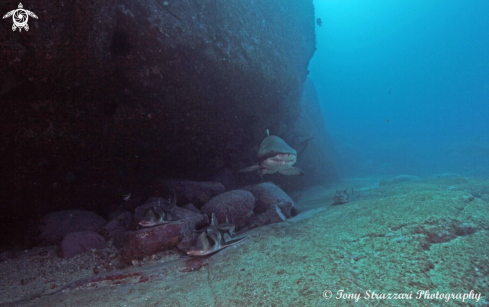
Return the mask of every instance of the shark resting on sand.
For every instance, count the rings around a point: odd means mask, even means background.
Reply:
[[[174,221],[172,214],[176,206],[177,199],[175,193],[173,199],[169,199],[167,204],[164,205],[160,204],[160,200],[158,200],[158,205],[150,208],[146,211],[143,218],[139,223],[140,226],[145,227],[151,227],[167,223]]]
[[[352,196],[354,195],[354,191],[352,186],[351,191],[352,191],[350,196],[347,191],[347,188],[344,189],[346,190],[336,190],[336,193],[334,197],[333,198],[334,203],[331,205],[339,205],[348,203],[351,199],[351,197]]]
[[[218,224],[214,213],[213,212],[210,226],[194,231],[195,232],[201,232],[195,243],[187,249],[187,254],[194,256],[204,256],[212,254],[221,250],[225,248],[233,245],[247,238],[248,237],[244,237],[236,239],[232,239],[236,233],[234,233],[235,225],[228,222],[226,217],[226,223],[222,224]]]
[[[292,166],[295,164],[297,158],[305,149],[312,138],[310,138],[296,146],[297,147],[297,151],[288,145],[284,140],[277,136],[269,135],[269,132],[267,128],[267,137],[262,141],[258,151],[258,163],[254,165],[238,171],[239,172],[249,172],[258,171],[261,176],[267,174],[272,174],[277,172],[283,175],[294,176],[303,176],[304,172],[300,169]]]
[[[226,242],[231,241],[231,238],[235,236],[235,225],[231,223],[229,223],[227,216],[226,218],[226,222],[222,224],[218,224],[217,219],[214,213],[212,213],[212,217],[211,220],[210,225],[198,230],[194,230],[194,232],[200,233],[210,231],[208,230],[214,229],[219,230],[223,236],[223,240]]]

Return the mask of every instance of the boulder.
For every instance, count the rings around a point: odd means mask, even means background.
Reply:
[[[227,217],[230,223],[235,224],[237,232],[238,231],[248,225],[253,215],[253,209],[255,205],[255,198],[250,192],[242,190],[233,190],[219,195],[213,198],[201,208],[202,212],[210,217],[214,213],[219,223],[224,223]]]
[[[286,206],[286,204],[290,204],[286,210],[282,213],[289,219],[292,215],[291,211],[295,204],[293,200],[289,197],[290,196],[272,182],[265,182],[258,184],[241,188],[250,192],[251,192],[255,198],[255,202],[254,211],[255,214],[260,214],[267,211],[271,206],[276,204],[280,204],[280,206]]]
[[[158,252],[170,249],[176,247],[184,237],[190,234],[195,229],[209,223],[207,216],[201,214],[197,214],[184,209],[176,207],[175,210],[179,209],[179,214],[186,215],[185,219],[175,222],[160,225],[153,227],[140,229],[135,231],[130,231],[126,233],[124,240],[122,251],[123,259],[128,263],[133,260],[140,259],[149,256]],[[184,213],[181,211],[187,211],[189,212]]]
[[[152,207],[160,205],[164,206],[168,206],[168,201],[162,198],[152,197],[144,204],[135,209],[134,216],[134,222],[133,226],[138,224],[139,222],[144,216],[148,209]],[[198,217],[205,218],[203,219],[207,220],[207,216],[203,217],[199,210],[196,210],[189,206],[189,209],[184,208],[176,206],[171,214],[174,221],[188,219],[192,219]]]
[[[193,204],[190,203],[182,207],[183,208],[190,211],[197,213],[200,213],[200,210],[196,208]]]
[[[272,182],[265,182],[259,184],[242,188],[251,192],[255,198],[255,203],[254,210],[255,216],[253,220],[254,227],[272,223],[281,222],[298,214],[299,212],[295,205],[293,200],[289,197],[290,196]]]
[[[221,183],[217,182],[199,182],[195,181],[173,180],[161,180],[160,182],[167,187],[168,191],[172,191],[174,188],[177,195],[177,204],[181,206],[185,205],[189,203],[193,204],[195,207],[200,208],[213,197],[222,193],[225,191],[225,187]]]
[[[106,240],[113,239],[113,245],[118,248],[122,247],[124,237],[126,232],[130,230],[131,228],[133,217],[130,212],[124,212],[109,222],[103,227],[99,233],[103,235]]]
[[[107,221],[103,218],[91,211],[79,210],[65,210],[63,211],[53,212],[46,215],[41,218],[38,226],[40,233],[38,236],[38,241],[42,244],[59,244],[68,233],[84,231],[91,231],[95,232],[98,231],[106,225]]]
[[[267,211],[264,212],[260,214],[254,216],[250,228],[269,224],[282,222],[287,220],[287,217],[283,214],[282,209],[282,208],[277,205],[272,205],[268,207]]]
[[[63,257],[67,258],[71,258],[77,255],[93,249],[101,249],[105,248],[105,240],[102,236],[95,232],[91,231],[82,231],[80,232],[76,232],[68,233],[64,238],[61,243],[61,249]]]

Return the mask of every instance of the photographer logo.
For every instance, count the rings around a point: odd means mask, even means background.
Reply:
[[[28,10],[23,9],[23,7],[22,3],[19,3],[18,8],[9,12],[3,16],[3,19],[7,18],[11,16],[12,16],[13,22],[12,30],[13,32],[18,28],[20,33],[23,27],[27,32],[30,29],[27,23],[28,21],[29,16],[38,19],[38,16],[32,12]]]

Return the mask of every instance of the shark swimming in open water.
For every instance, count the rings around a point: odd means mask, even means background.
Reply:
[[[267,137],[262,141],[258,151],[258,163],[254,165],[238,171],[239,172],[249,172],[258,171],[260,175],[271,174],[278,172],[283,175],[291,176],[295,175],[300,176],[304,175],[304,172],[298,168],[293,167],[298,157],[305,149],[312,138],[310,138],[296,146],[298,149],[297,151],[288,145],[284,140],[277,136],[269,135],[269,132],[267,128]]]

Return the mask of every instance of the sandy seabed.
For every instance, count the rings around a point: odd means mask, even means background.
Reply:
[[[297,207],[303,211],[300,215],[286,222],[257,228],[247,232],[248,239],[209,257],[184,257],[173,251],[166,251],[129,265],[123,263],[117,250],[109,243],[106,249],[90,251],[70,259],[60,258],[56,247],[44,247],[20,252],[17,258],[0,263],[0,306],[449,306],[489,306],[489,180],[463,177],[453,177],[404,182],[379,187],[380,178],[358,178],[349,180],[334,187],[312,187],[303,192]],[[354,186],[356,195],[351,202],[343,205],[330,206],[336,189]],[[475,295],[462,301],[461,295],[471,293]],[[418,298],[419,290],[429,294]]]

